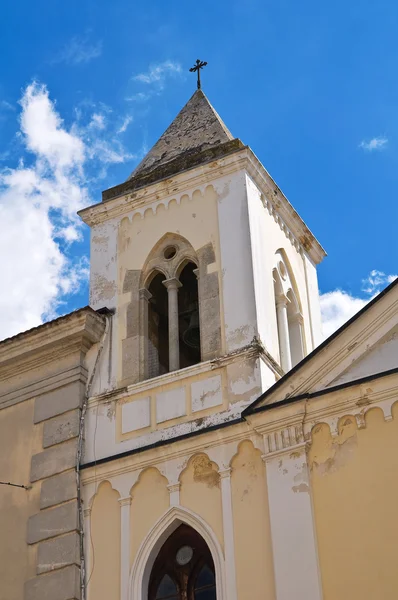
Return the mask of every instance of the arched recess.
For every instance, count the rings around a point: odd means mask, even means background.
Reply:
[[[303,321],[300,297],[296,282],[288,259],[284,250],[280,248],[275,255],[273,273],[274,288],[277,323],[280,363],[284,372],[288,371],[302,360],[306,354]]]
[[[121,520],[119,500],[119,492],[114,489],[110,481],[106,480],[100,483],[91,504],[91,528],[89,536],[86,540],[85,554],[86,558],[87,576],[90,597],[95,598],[103,596],[111,600],[118,600],[120,596],[121,541]]]
[[[200,319],[198,278],[199,274],[199,262],[195,251],[190,243],[178,234],[166,233],[150,252],[141,272],[140,283],[140,379],[147,379],[196,364],[201,361]]]
[[[167,539],[181,524],[185,524],[193,528],[201,536],[208,546],[213,560],[216,578],[217,600],[227,600],[226,594],[224,556],[220,545],[214,533],[205,521],[195,513],[181,507],[171,507],[154,526],[141,545],[138,552],[130,573],[129,590],[129,600],[148,600],[148,587],[152,568],[160,550]]]

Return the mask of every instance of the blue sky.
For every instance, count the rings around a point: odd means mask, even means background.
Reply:
[[[80,206],[100,201],[100,191],[123,181],[176,115],[195,89],[195,78],[187,71],[197,57],[209,62],[203,74],[203,89],[233,134],[249,144],[329,254],[318,270],[327,332],[358,309],[396,274],[396,239],[398,171],[398,44],[398,4],[386,0],[330,3],[256,0],[189,3],[178,1],[141,4],[117,0],[55,2],[22,0],[2,6],[0,24],[0,54],[3,58],[0,85],[0,234],[0,253],[5,256],[0,267],[1,299],[0,339],[87,303],[88,230],[78,225],[73,215]]]

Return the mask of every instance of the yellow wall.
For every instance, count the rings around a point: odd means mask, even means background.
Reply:
[[[24,582],[28,579],[35,576],[35,550],[26,544],[27,524],[28,518],[39,511],[40,484],[35,484],[30,490],[0,485],[0,600],[22,599]],[[0,437],[3,451],[0,457],[0,481],[29,485],[30,476],[31,456],[41,449],[41,427],[33,427],[33,417],[34,399],[5,408],[0,411]]]
[[[245,441],[240,444],[238,453],[232,462],[232,472],[231,479],[236,567],[238,598],[244,600],[248,597],[271,600],[275,598],[273,566],[267,490],[264,464],[261,458],[261,453],[255,449],[250,441]]]
[[[217,466],[209,460],[206,454],[196,454],[189,462],[186,468],[180,476],[181,487],[180,492],[180,501],[181,505],[191,510],[202,517],[210,526],[216,534],[221,546],[223,546],[222,502],[221,501],[220,479]]]
[[[397,516],[398,496],[398,403],[394,407],[395,419],[386,423],[381,409],[376,408],[369,411],[366,416],[366,428],[357,430],[355,418],[349,416],[340,419],[339,436],[333,441],[328,426],[323,424],[315,427],[313,431],[313,440],[309,455],[321,572],[325,600],[395,600],[398,596],[398,572],[397,565],[398,541],[398,521]]]
[[[90,599],[105,598],[109,600],[120,600],[120,506],[118,500],[119,494],[113,490],[109,482],[104,482],[99,487],[93,503],[91,519],[92,555],[91,573],[87,573],[87,578],[90,583],[89,588]]]
[[[166,512],[169,507],[169,495],[166,478],[162,476],[158,470],[154,468],[149,468],[142,473],[137,483],[133,488],[131,493],[132,497],[131,510],[131,562],[132,564],[140,545],[145,537],[150,531],[161,516]]]
[[[151,207],[146,210],[143,217],[136,213],[131,222],[126,218],[122,220],[119,236],[119,263],[121,280],[119,284],[121,289],[124,275],[123,269],[142,269],[145,261],[152,249],[167,232],[177,233],[187,239],[196,250],[212,241],[216,249],[216,257],[218,253],[218,237],[217,196],[212,186],[207,186],[203,194],[198,190],[190,196],[184,194],[178,204],[176,198],[169,201],[167,210],[163,204],[157,205],[155,215]]]

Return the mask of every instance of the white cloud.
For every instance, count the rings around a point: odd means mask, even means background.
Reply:
[[[387,285],[393,282],[398,276],[394,274],[390,275],[387,275],[383,272],[376,270],[372,270],[369,275],[366,279],[362,280],[362,289],[365,293],[373,295],[377,294],[383,288]]]
[[[92,60],[99,57],[102,53],[102,40],[94,43],[90,42],[87,36],[81,37],[75,36],[65,46],[58,56],[55,56],[52,62],[54,64],[64,62],[71,65],[86,64]]]
[[[329,336],[359,311],[385,287],[397,278],[397,275],[386,275],[382,272],[376,270],[372,270],[367,278],[361,281],[363,285],[362,289],[367,297],[357,297],[344,290],[339,289],[329,292],[320,295],[320,300],[323,332],[326,339]]]
[[[0,267],[0,340],[37,325],[49,318],[53,318],[65,300],[65,295],[76,293],[88,276],[87,258],[73,256],[71,249],[73,243],[81,239],[81,224],[76,211],[93,203],[88,188],[90,169],[96,173],[110,163],[123,161],[128,155],[119,142],[114,146],[112,140],[106,143],[99,139],[100,132],[76,124],[68,129],[59,116],[45,86],[33,83],[26,88],[21,100],[20,137],[28,156],[15,168],[6,169],[0,172],[0,254],[1,258]]]
[[[342,290],[336,290],[334,291],[325,293],[320,295],[320,299],[322,320],[322,325],[324,337],[328,337],[362,308],[363,308],[370,299],[365,299],[354,297],[348,293]]]
[[[387,138],[383,136],[379,136],[379,137],[372,138],[371,140],[367,141],[363,140],[359,145],[359,147],[365,150],[370,152],[376,150],[381,150],[385,148],[388,143],[388,139]]]
[[[157,84],[162,90],[166,77],[171,76],[175,76],[181,73],[182,71],[181,65],[179,63],[168,60],[156,65],[151,65],[147,73],[142,73],[135,76],[134,75],[134,79],[143,83],[148,84]]]
[[[137,92],[139,93],[136,93],[126,97],[125,100],[129,102],[143,102],[149,99],[150,98],[150,94],[145,93],[141,92]]]
[[[106,126],[105,123],[105,119],[104,115],[96,113],[95,112],[92,116],[91,122],[89,123],[89,127],[102,130],[103,128],[104,130]]]
[[[13,105],[9,102],[5,100],[1,100],[0,103],[0,108],[7,110],[15,111],[16,109],[14,105]]]
[[[129,125],[133,120],[133,118],[131,115],[127,115],[129,116],[126,116],[122,124],[117,131],[118,134],[123,133],[126,131]]]

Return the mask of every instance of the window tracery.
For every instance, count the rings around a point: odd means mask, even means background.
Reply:
[[[305,353],[303,320],[300,307],[297,288],[289,265],[286,258],[282,255],[282,251],[276,252],[276,265],[273,271],[274,288],[280,362],[282,369],[286,372],[288,371],[304,358]]]
[[[197,258],[192,247],[183,237],[167,235],[157,244],[150,254],[142,272],[142,286],[140,292],[141,303],[140,310],[140,369],[141,379],[150,378],[199,363],[201,358],[200,320],[198,278],[199,271]]]
[[[216,586],[214,565],[209,548],[201,536],[189,526],[182,523],[166,541],[161,548],[153,566],[150,578],[148,600],[216,600]]]

